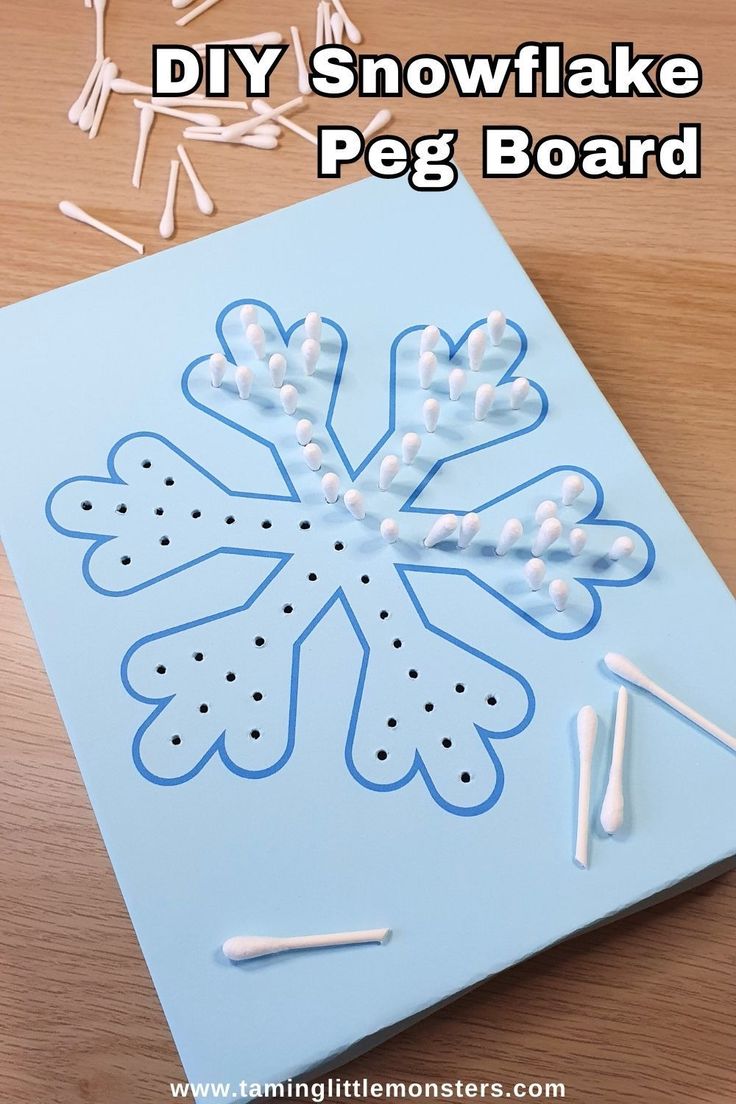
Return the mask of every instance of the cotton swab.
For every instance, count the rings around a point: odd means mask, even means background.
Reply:
[[[103,68],[103,75],[102,84],[98,101],[96,106],[92,124],[88,133],[88,138],[93,139],[97,136],[111,91],[111,84],[113,79],[117,76],[119,71],[117,66],[114,62],[110,61]]]
[[[220,133],[208,132],[205,128],[194,128],[184,130],[183,137],[188,140],[205,141],[223,144],[235,144],[254,148],[270,150],[278,147],[279,143],[277,138],[269,135],[261,134],[250,134],[238,139],[233,139],[228,142],[223,140]]]
[[[431,548],[450,537],[456,530],[458,525],[458,518],[453,514],[446,514],[439,518],[430,529],[424,540],[425,547]]]
[[[609,653],[604,656],[604,664],[615,674],[647,691],[731,749],[736,751],[736,738],[710,721],[655,683],[636,667],[630,660],[620,654]]]
[[[315,43],[315,49],[320,47],[325,44],[325,34],[324,11],[323,3],[319,2],[316,9]]]
[[[626,735],[628,704],[628,691],[622,685],[618,692],[615,720],[612,757],[607,787],[600,814],[601,827],[609,834],[613,834],[619,830],[623,824],[624,806],[623,783],[623,765]]]
[[[157,114],[161,114],[186,121],[196,125],[218,127],[222,126],[221,119],[217,115],[206,113],[197,113],[184,111],[177,109],[165,107],[154,103],[149,104]],[[145,106],[147,106],[145,102],[137,98],[133,100],[134,106],[140,110]]]
[[[394,455],[387,455],[381,462],[379,472],[379,479],[378,483],[380,491],[387,491],[398,474],[401,464],[399,457]]]
[[[99,60],[104,58],[104,19],[107,0],[93,0],[93,6],[95,10],[96,24],[96,58]]]
[[[360,31],[350,18],[343,5],[341,0],[332,0],[334,6],[336,10],[341,16],[343,21],[345,33],[352,44],[357,45],[362,43],[363,37]]]
[[[251,346],[257,359],[263,359],[265,352],[265,333],[262,326],[256,322],[252,322],[247,326],[245,334],[247,340]]]
[[[248,101],[242,100],[222,99],[194,94],[190,96],[167,98],[151,96],[151,103],[155,106],[164,106],[180,108],[194,107],[192,108],[206,107],[230,110],[249,111]]]
[[[288,118],[284,116],[279,115],[273,117],[278,124],[288,129],[315,145],[319,144],[318,143],[317,137]],[[266,100],[256,99],[252,101],[252,110],[262,115],[271,109]]]
[[[92,89],[80,115],[78,122],[80,129],[85,132],[89,131],[92,125],[97,104],[101,92],[105,67],[111,58],[105,58],[97,73]]]
[[[197,206],[200,212],[207,216],[211,215],[214,210],[214,203],[201,182],[183,145],[179,144],[177,147],[177,153],[192,186]]]
[[[432,350],[436,347],[441,335],[439,329],[436,325],[432,324],[425,327],[421,333],[420,342],[420,354]]]
[[[104,59],[97,59],[93,65],[88,75],[84,85],[78,97],[70,107],[68,113],[68,121],[74,125],[78,124],[85,106],[89,99],[93,88],[104,63]]]
[[[339,12],[335,11],[332,15],[330,20],[333,43],[337,45],[342,45],[344,28],[344,22],[342,17]]]
[[[139,135],[132,177],[132,184],[134,188],[140,188],[149,135],[155,120],[155,113],[151,105],[146,105],[140,110],[139,125]]]
[[[449,374],[448,381],[448,387],[449,397],[451,401],[458,401],[465,387],[467,378],[464,370],[460,368],[453,368]]]
[[[574,473],[564,478],[562,485],[562,502],[565,507],[571,505],[584,490],[584,482],[579,474]]]
[[[174,213],[176,193],[180,163],[179,160],[171,160],[170,165],[170,169],[165,204],[159,227],[160,236],[165,239],[169,239],[173,236],[175,229],[175,217]]]
[[[626,558],[633,554],[635,546],[633,540],[627,536],[620,536],[614,540],[609,551],[608,556],[611,561],[618,561]]]
[[[310,420],[305,418],[298,421],[295,428],[295,434],[298,444],[305,446],[312,440],[313,429],[313,425]]]
[[[352,488],[345,492],[343,499],[345,506],[354,518],[358,520],[363,520],[366,513],[363,496],[358,490]]]
[[[363,138],[366,141],[381,130],[391,122],[392,118],[391,110],[383,109],[378,111],[362,131]]]
[[[549,593],[557,612],[563,612],[567,607],[569,596],[569,584],[563,579],[555,578],[549,584]]]
[[[439,421],[440,409],[439,402],[435,399],[428,399],[423,403],[422,411],[425,427],[430,434],[435,432]]]
[[[531,590],[536,592],[540,589],[545,576],[546,568],[545,563],[540,558],[534,557],[527,561],[524,567],[524,573],[528,584]]]
[[[323,12],[323,39],[325,45],[333,45],[333,39],[330,12],[330,3],[326,0],[322,0],[320,5]]]
[[[474,417],[476,421],[483,421],[491,409],[495,398],[495,389],[493,385],[485,383],[478,387],[475,394],[474,407]]]
[[[183,27],[214,6],[219,0],[203,0],[200,4],[175,21],[176,26]]]
[[[577,733],[579,757],[578,809],[575,856],[575,861],[584,868],[588,868],[589,850],[589,826],[592,761],[597,731],[597,715],[591,706],[583,706],[577,716]]]
[[[381,536],[386,543],[391,544],[395,543],[398,539],[399,535],[399,527],[397,523],[394,519],[387,518],[382,520],[379,527]]]
[[[487,317],[487,324],[492,344],[498,347],[503,337],[506,326],[506,319],[504,314],[499,310],[492,310]]]
[[[302,105],[304,101],[302,95],[275,107],[271,107],[244,121],[231,124],[223,128],[221,134],[222,140],[227,141],[242,137],[253,131],[268,119],[272,119],[285,114],[289,111]]]
[[[303,454],[305,462],[310,469],[315,472],[320,470],[322,463],[322,450],[315,442],[311,442],[304,447]]]
[[[298,28],[291,25],[290,30],[297,69],[297,82],[299,92],[303,95],[309,94],[311,89],[300,36]]]
[[[241,936],[228,939],[223,945],[222,950],[226,957],[232,961],[236,962],[279,953],[286,951],[349,945],[376,943],[383,944],[390,935],[390,928],[317,935],[288,937]]]
[[[223,354],[219,353],[214,353],[210,356],[208,364],[210,372],[211,385],[217,388],[221,387],[223,381],[227,370],[227,361]]]
[[[515,410],[519,409],[529,394],[530,386],[528,379],[522,377],[514,380],[511,386],[511,408]]]
[[[545,519],[540,526],[534,539],[531,548],[532,556],[537,557],[542,555],[558,540],[562,533],[562,525],[557,517],[552,516]]]
[[[496,555],[501,556],[506,555],[511,548],[516,544],[523,534],[523,526],[520,520],[515,518],[511,518],[505,522],[496,545],[495,550]]]
[[[419,452],[421,445],[421,437],[417,434],[413,432],[407,432],[402,439],[402,459],[405,464],[412,464]]]
[[[132,249],[142,256],[144,252],[144,245],[123,234],[90,215],[72,202],[64,200],[59,203],[59,209],[63,215],[96,229],[111,237]]]
[[[481,525],[481,520],[478,514],[472,512],[463,516],[460,521],[458,540],[458,549],[466,549],[479,533]]]
[[[293,415],[296,411],[298,400],[298,393],[293,385],[287,384],[280,388],[279,392],[279,396],[284,412],[289,415]]]
[[[338,476],[334,473],[327,473],[322,478],[321,483],[323,494],[326,502],[333,505],[337,500],[339,496],[340,484]]]
[[[240,399],[245,400],[249,398],[253,382],[253,372],[246,365],[241,365],[236,370],[235,377],[236,385]]]
[[[152,95],[152,86],[141,84],[118,76],[112,83],[112,91],[118,94]]]
[[[283,35],[277,31],[266,31],[252,36],[205,42],[193,44],[191,48],[200,53],[204,53],[208,46],[219,46],[258,45],[276,45],[282,43],[283,39]]]
[[[273,388],[281,388],[284,382],[287,366],[286,358],[281,354],[275,353],[269,358],[268,367],[269,374]]]

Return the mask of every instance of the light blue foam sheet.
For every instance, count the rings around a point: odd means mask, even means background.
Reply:
[[[688,879],[736,851],[736,755],[642,692],[632,691],[626,768],[627,820],[620,837],[607,838],[596,825],[609,764],[616,682],[600,664],[605,651],[617,650],[724,728],[733,727],[734,601],[465,181],[441,195],[417,194],[405,184],[369,180],[8,308],[0,316],[3,375],[0,432],[2,535],[124,896],[188,1077],[197,1081],[279,1080],[340,1060],[341,1053],[550,944]],[[219,315],[233,359],[253,361],[230,304],[251,298],[269,305],[287,328],[315,309],[329,320],[318,374],[310,381],[299,369],[300,327],[289,347],[289,370],[330,465],[355,470],[386,429],[392,342],[408,329],[395,347],[397,431],[420,429],[423,452],[388,493],[376,492],[377,455],[357,478],[369,507],[364,523],[323,502],[261,365],[251,400],[238,400],[230,375],[221,391],[210,387],[203,358],[221,347],[214,328]],[[419,422],[422,393],[414,381],[419,326],[434,321],[456,342],[494,306],[515,322],[457,404],[446,399],[447,348],[441,340],[434,394],[443,401],[440,428],[431,439]],[[572,579],[570,609],[557,615],[544,591],[532,596],[522,582],[534,507],[576,469],[586,474],[580,502],[560,514],[567,527],[591,513],[584,572],[559,543],[547,556],[548,572]],[[234,933],[295,934],[383,926],[394,931],[389,944],[272,957],[233,967],[217,948]],[[590,870],[572,863],[577,775],[573,717],[588,702],[601,718],[594,767]],[[482,533],[465,553],[448,542],[429,553],[420,543],[437,511],[481,507]],[[473,422],[472,392],[479,381],[509,379],[527,338],[529,347],[514,373],[534,381],[521,411],[508,411],[509,384],[501,384],[487,426]],[[500,560],[492,547],[504,518],[517,514],[527,526],[520,548]],[[298,503],[290,500],[273,453],[244,434],[251,419],[272,430]],[[409,492],[438,456],[506,438],[442,467],[418,497]],[[635,554],[616,566],[605,561],[605,548],[621,532],[633,535]],[[345,361],[330,437],[322,423],[336,366]],[[118,461],[129,483],[106,484],[108,455],[118,441],[140,432],[119,448]],[[390,547],[376,533],[382,515],[398,519],[402,539]],[[241,614],[212,618],[241,605],[274,569],[276,577]],[[270,351],[282,347],[271,316],[260,308]],[[121,534],[89,556],[90,533]],[[258,714],[249,693],[259,685],[268,688]],[[167,492],[165,523],[152,510]],[[136,554],[122,570],[123,544]],[[164,632],[203,619],[193,631]],[[161,484],[170,467],[176,487]]]

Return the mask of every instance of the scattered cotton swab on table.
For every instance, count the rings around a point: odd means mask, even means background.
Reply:
[[[84,132],[88,132],[92,126],[97,105],[101,93],[104,76],[105,66],[110,62],[110,58],[105,58],[97,73],[93,86],[81,113],[78,122],[79,128]]]
[[[242,137],[255,130],[267,120],[279,117],[302,105],[304,101],[302,95],[282,104],[257,113],[249,119],[231,124],[222,129],[222,140],[229,141]]]
[[[207,97],[203,95],[194,94],[183,97],[159,97],[151,96],[151,105],[178,108],[193,108],[206,107],[230,110],[249,111],[248,101],[243,100],[221,99],[217,97]]]
[[[583,706],[577,715],[577,734],[579,757],[578,806],[575,861],[584,868],[588,868],[589,852],[589,835],[590,799],[593,753],[597,731],[597,715],[591,706]]]
[[[155,120],[155,113],[151,105],[144,105],[140,112],[139,121],[139,134],[132,178],[132,184],[134,188],[140,188],[142,175],[150,132]]]
[[[152,95],[152,86],[142,84],[118,76],[112,83],[112,91],[118,94]]]
[[[70,107],[68,113],[69,122],[75,125],[79,123],[83,111],[89,99],[96,81],[104,63],[104,59],[97,59],[93,65],[88,75],[84,85],[78,97]]]
[[[125,235],[90,215],[72,202],[64,200],[59,203],[59,210],[66,216],[100,231],[127,246],[142,255],[144,251],[144,245]]]
[[[357,45],[361,43],[363,39],[361,32],[355,24],[350,18],[341,0],[332,0],[336,11],[342,16],[345,33],[352,44]]]
[[[219,0],[203,0],[200,4],[190,10],[184,15],[175,21],[177,26],[182,27],[187,25],[192,21],[215,5]]]
[[[337,45],[342,45],[344,28],[344,21],[339,12],[335,11],[332,15],[330,20],[333,43]]]
[[[282,43],[283,39],[283,35],[279,32],[275,31],[267,31],[256,35],[238,38],[231,38],[223,40],[198,43],[192,45],[191,49],[201,53],[205,53],[208,46],[218,46],[257,45],[276,45]]]
[[[325,35],[324,12],[323,4],[319,2],[316,8],[315,44],[315,49],[320,47],[325,44]]]
[[[299,31],[296,26],[291,26],[290,30],[297,69],[297,82],[299,92],[303,95],[309,94],[311,89]]]
[[[223,952],[229,960],[236,962],[279,953],[287,951],[371,943],[384,943],[391,933],[389,928],[319,935],[288,937],[241,936],[228,939],[223,945]]]
[[[165,204],[159,226],[160,236],[165,239],[171,238],[175,230],[175,201],[180,163],[179,160],[171,160]]]
[[[203,112],[199,113],[183,111],[179,109],[165,107],[154,103],[149,104],[156,113],[165,115],[191,123],[195,125],[219,127],[222,125],[220,117],[216,115]],[[135,107],[140,110],[147,104],[136,97],[133,102]]]
[[[736,751],[736,738],[669,693],[655,683],[624,656],[614,653],[607,653],[603,660],[610,671],[629,682],[645,690],[731,749]]]
[[[278,139],[274,136],[262,134],[250,134],[243,137],[229,140],[224,140],[219,132],[214,133],[198,128],[184,130],[183,135],[187,140],[206,141],[222,144],[249,146],[253,148],[269,150],[277,148],[279,144]]]
[[[623,766],[626,735],[628,704],[628,692],[624,686],[619,688],[616,707],[614,734],[612,757],[607,787],[600,814],[601,827],[609,834],[613,834],[619,830],[623,824],[624,806],[623,783]]]
[[[366,141],[381,130],[391,122],[392,116],[390,110],[381,108],[365,127],[362,132],[363,138]]]
[[[104,42],[104,20],[107,0],[93,0],[93,6],[95,10],[96,28],[96,58],[99,60],[105,57]]]
[[[88,138],[93,139],[97,136],[111,92],[111,86],[112,80],[118,75],[118,67],[114,62],[110,61],[103,68],[103,76],[99,99],[96,106],[92,124],[88,133]]]
[[[211,215],[214,210],[214,202],[202,184],[183,145],[179,144],[177,148],[178,155],[192,186],[197,206],[200,212],[207,216]]]

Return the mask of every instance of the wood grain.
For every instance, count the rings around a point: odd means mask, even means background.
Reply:
[[[639,50],[692,53],[703,63],[703,93],[686,101],[460,100],[451,92],[439,100],[393,100],[397,132],[409,138],[447,125],[461,129],[457,159],[596,379],[724,578],[733,587],[736,576],[733,505],[736,441],[733,220],[733,4],[714,0],[695,9],[689,0],[620,0],[616,4],[530,0],[521,5],[353,0],[350,7],[371,52],[503,52],[526,40],[564,39],[567,51],[607,53],[612,40],[633,40]],[[161,1104],[181,1069],[117,888],[7,564],[0,561],[0,756],[0,1024],[1,1095],[17,1103]],[[736,1098],[736,953],[733,935],[736,877],[733,873],[664,905],[558,947],[510,971],[344,1069],[344,1076],[388,1079],[564,1080],[569,1101],[606,1103],[684,1101],[718,1104]],[[131,260],[124,248],[59,216],[55,204],[67,197],[146,243],[149,253],[167,247],[157,236],[167,170],[180,131],[174,120],[157,120],[140,194],[129,187],[137,130],[136,114],[127,98],[114,97],[98,140],[90,142],[64,120],[92,61],[93,19],[80,0],[37,0],[6,11],[0,81],[5,107],[0,178],[1,298],[8,303]],[[704,123],[703,177],[700,181],[553,182],[534,175],[513,183],[480,180],[480,127],[488,121],[527,125],[533,133],[669,133],[682,121]],[[193,146],[192,156],[218,206],[213,219],[199,216],[185,186],[179,191],[177,243],[297,201],[325,188],[314,176],[314,148],[289,135],[278,153]],[[179,34],[166,0],[109,0],[107,43],[124,76],[147,83],[151,43],[219,39],[299,23],[308,42],[315,13],[304,0],[225,0]],[[363,126],[381,104],[355,98],[310,103],[303,123],[348,122]],[[294,93],[290,58],[273,83],[275,101]]]

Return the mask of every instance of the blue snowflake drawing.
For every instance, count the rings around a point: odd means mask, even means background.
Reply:
[[[606,588],[629,587],[645,579],[655,563],[653,543],[641,527],[604,516],[604,490],[594,473],[570,463],[530,472],[512,487],[504,473],[522,438],[542,426],[550,410],[548,395],[533,379],[520,406],[510,398],[528,348],[522,327],[509,320],[501,346],[487,348],[478,371],[468,370],[468,338],[487,323],[478,319],[456,339],[440,330],[437,376],[426,392],[416,383],[422,324],[409,327],[395,338],[388,353],[387,429],[356,457],[340,427],[355,422],[356,383],[348,369],[348,337],[336,321],[322,319],[321,353],[314,375],[306,374],[300,349],[305,336],[303,319],[286,328],[272,308],[261,300],[245,299],[228,304],[216,322],[217,342],[229,365],[221,387],[212,387],[208,353],[189,364],[180,382],[185,401],[223,425],[222,448],[246,447],[262,490],[237,490],[157,433],[134,433],[114,444],[104,476],[73,477],[59,484],[48,497],[47,518],[59,533],[88,542],[81,569],[88,585],[103,596],[124,598],[220,554],[255,558],[264,571],[260,582],[240,605],[150,635],[132,645],[120,665],[124,687],[148,711],[133,739],[133,762],[145,778],[159,785],[178,785],[196,776],[213,757],[246,780],[272,775],[287,763],[299,734],[300,667],[303,647],[329,612],[340,611],[347,618],[357,645],[340,675],[355,681],[352,709],[346,720],[344,754],[347,768],[358,783],[374,791],[392,791],[420,778],[438,806],[456,815],[477,815],[497,804],[505,779],[495,744],[527,728],[535,712],[535,693],[525,677],[504,663],[493,640],[482,650],[448,632],[429,618],[418,595],[426,576],[463,576],[478,588],[479,605],[497,602],[552,641],[576,640],[596,628]],[[522,574],[536,533],[535,510],[545,499],[556,503],[563,534],[543,555],[549,579],[563,579],[569,586],[569,603],[559,613],[544,587],[532,592]],[[428,549],[422,540],[438,515],[476,512],[482,520],[481,533],[467,548],[459,549],[456,535]],[[385,492],[377,488],[381,458],[402,453],[402,439],[410,431],[421,435],[421,447]],[[267,358],[276,352],[287,358],[286,383],[298,391],[297,410],[289,417],[268,375]],[[240,310],[254,305],[266,335],[267,359],[257,360],[244,331]],[[307,418],[322,455],[320,471],[309,470],[294,424]],[[520,519],[525,533],[505,556],[496,556],[495,543],[506,520]],[[481,383],[495,386],[493,407],[484,418],[474,418],[474,391]],[[467,388],[456,402],[447,397],[448,372],[457,367],[467,370]],[[440,424],[430,433],[422,423],[422,405],[429,396],[440,401]],[[234,366],[249,365],[256,378],[249,398],[239,397]],[[353,487],[363,495],[366,516],[359,521],[344,507],[344,493]],[[579,475],[583,490],[569,506],[561,505],[562,482]],[[615,561],[607,555],[614,539],[624,536],[633,542],[633,554]],[[320,480],[329,472],[339,477],[339,501],[327,503]],[[378,528],[385,517],[399,523],[396,543],[386,543]],[[582,528],[588,542],[576,556],[569,549],[569,531]],[[444,502],[442,486],[456,488]]]

